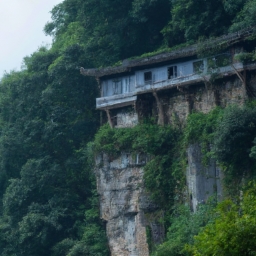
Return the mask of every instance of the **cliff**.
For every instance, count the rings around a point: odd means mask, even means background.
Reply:
[[[144,173],[144,166],[150,159],[149,155],[136,153],[134,156],[130,147],[130,151],[122,151],[121,149],[119,154],[113,157],[104,152],[97,155],[95,172],[97,177],[97,186],[100,199],[101,218],[106,221],[107,233],[112,256],[123,255],[132,256],[149,255],[149,239],[155,244],[161,243],[164,238],[164,226],[160,223],[164,213],[159,206],[150,197],[150,191],[145,190]],[[157,120],[159,117],[159,103],[163,106],[164,123],[181,128],[185,126],[187,116],[194,111],[207,113],[217,106],[225,107],[232,104],[243,105],[250,95],[237,75],[232,77],[224,78],[218,80],[213,84],[202,83],[192,87],[188,87],[183,90],[167,91],[158,94],[159,99],[158,103],[152,95],[141,95],[135,108],[126,107],[112,112],[116,119],[116,128],[132,127],[145,117],[154,116]],[[222,184],[223,174],[220,168],[213,159],[210,159],[207,165],[203,164],[201,147],[199,143],[195,143],[188,146],[186,150],[187,168],[183,172],[186,177],[186,192],[183,199],[190,203],[191,211],[196,211],[199,204],[203,204],[213,195],[217,195],[218,200],[223,200],[223,186]],[[255,91],[255,77],[254,73],[250,73],[250,79],[247,84],[250,88],[251,93]]]
[[[97,167],[96,166],[97,186],[100,197],[100,202],[101,218],[106,221],[107,234],[112,255],[117,256],[122,255],[126,256],[133,255],[149,255],[146,233],[146,226],[150,225],[153,229],[153,238],[156,243],[163,241],[164,235],[163,227],[155,220],[148,220],[145,214],[155,212],[158,208],[149,197],[143,186],[143,167],[146,160],[146,156],[133,158],[131,154],[123,153],[116,159],[112,160],[105,154],[98,156],[96,161]]]

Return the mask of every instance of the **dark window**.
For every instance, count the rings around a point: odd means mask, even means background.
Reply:
[[[168,67],[168,79],[172,79],[177,77],[177,66],[170,66],[172,67]]]
[[[108,83],[106,82],[102,84],[102,88],[103,94],[102,96],[107,96],[108,92]]]
[[[204,71],[204,64],[202,60],[194,62],[193,63],[193,73],[199,73]]]
[[[144,75],[144,82],[147,83],[151,83],[152,81],[152,73],[150,70],[149,72],[145,72]]]

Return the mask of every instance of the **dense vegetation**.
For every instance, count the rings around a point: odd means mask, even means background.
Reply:
[[[224,171],[225,177],[224,179],[226,199],[215,208],[216,204],[214,197],[204,205],[200,206],[196,214],[191,213],[188,208],[176,204],[170,218],[166,223],[171,223],[167,235],[166,241],[156,249],[153,255],[158,256],[172,255],[176,256],[181,255],[187,256],[192,255],[200,256],[201,255],[256,255],[254,238],[256,230],[255,200],[256,186],[254,182],[250,182],[255,178],[256,170],[255,146],[256,130],[256,111],[255,102],[251,102],[243,107],[234,106],[230,106],[225,109],[216,108],[207,114],[199,113],[194,113],[189,116],[181,137],[185,145],[189,143],[200,143],[202,151],[204,163],[207,165],[209,158],[215,158]]]
[[[255,184],[251,183],[251,187],[247,188],[239,205],[230,200],[226,200],[218,205],[217,209],[215,211],[216,216],[214,221],[208,223],[196,237],[195,235],[195,241],[193,245],[186,245],[185,250],[191,255],[202,256],[219,255],[224,256],[229,255],[236,256],[243,255],[247,256],[252,255],[256,255],[256,246],[255,242],[256,234],[256,219],[255,215],[256,207],[256,188]]]
[[[160,127],[151,121],[147,121],[147,122],[140,124],[133,128],[111,129],[108,124],[101,127],[95,137],[94,146],[94,153],[106,152],[111,157],[115,157],[122,152],[131,152],[135,158],[135,154],[142,153],[147,154],[151,159],[144,168],[144,179],[146,186],[151,193],[151,195],[161,206],[161,208],[167,211],[172,207],[177,190],[183,178],[183,174],[181,167],[180,154],[176,153],[180,150],[179,143],[180,131],[169,126]]]
[[[4,256],[67,255],[71,256],[86,255],[109,255],[104,226],[99,218],[97,194],[95,190],[92,156],[94,147],[88,143],[94,139],[95,134],[99,127],[99,113],[94,110],[95,98],[98,94],[97,83],[92,79],[81,76],[78,71],[79,67],[97,67],[111,65],[123,59],[165,49],[180,44],[189,44],[208,37],[212,37],[254,25],[256,20],[256,0],[250,0],[129,0],[65,0],[52,9],[52,21],[47,23],[44,29],[47,35],[52,35],[54,40],[51,48],[40,47],[36,52],[24,58],[23,69],[6,74],[0,81],[0,225],[0,255]],[[184,152],[185,145],[195,139],[201,142],[206,161],[208,156],[214,154],[226,169],[230,177],[252,175],[256,159],[255,108],[252,104],[245,109],[234,107],[226,111],[216,110],[209,115],[194,114],[189,118],[186,130],[181,133],[170,127],[159,128],[151,123],[145,123],[132,130],[111,131],[108,127],[104,126],[96,137],[95,146],[97,150],[97,143],[104,144],[100,135],[105,134],[106,145],[116,143],[117,147],[113,154],[126,147],[131,147],[134,151],[143,150],[153,156],[152,160],[146,168],[145,175],[146,185],[152,190],[155,198],[163,194],[162,203],[167,208],[174,204],[174,191],[178,183],[181,187],[183,181],[179,174],[183,166],[183,153],[170,157],[172,152]],[[156,255],[184,255],[183,248],[185,243],[192,243],[192,234],[197,234],[201,226],[205,225],[204,213],[208,208],[192,216],[187,209],[176,209],[166,222],[171,224],[166,243],[172,243],[169,247],[165,243]],[[199,235],[194,245],[188,246],[187,252],[192,251],[197,255],[205,255],[203,235]],[[238,209],[231,203],[232,214],[237,218],[238,224],[244,221],[243,216],[251,216],[252,210],[248,209],[245,201],[244,215],[236,213]],[[218,222],[213,222],[208,228],[212,239],[218,239],[213,230],[219,230]],[[208,144],[212,142],[215,135],[217,139],[212,153],[207,151]],[[244,200],[249,200],[254,194],[248,193]],[[250,52],[250,58],[255,59],[255,52]],[[175,248],[178,253],[170,252],[168,248]],[[191,226],[186,224],[188,219],[192,219]],[[135,135],[149,133],[148,137]],[[178,231],[180,239],[172,234]],[[120,137],[115,137],[116,132],[122,133]],[[133,144],[124,144],[131,141],[134,137]],[[241,117],[237,123],[236,115]]]

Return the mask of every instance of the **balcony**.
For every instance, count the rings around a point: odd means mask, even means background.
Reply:
[[[244,69],[246,67],[241,63],[235,63],[235,64],[214,69],[208,68],[207,72],[196,74],[192,74],[188,75],[160,81],[153,82],[138,86],[138,84],[134,91],[129,93],[119,94],[98,98],[96,100],[96,109],[102,109],[109,108],[107,109],[116,108],[132,105],[137,99],[137,94],[147,93],[155,90],[159,90],[177,87],[188,85],[190,85],[204,81],[209,81],[212,74],[218,74],[221,76],[226,76],[231,75]],[[247,65],[246,68],[255,69],[255,64],[253,65]]]
[[[191,82],[197,82],[202,81],[202,76],[197,74],[193,74],[191,75],[183,76],[171,79],[161,81],[157,81],[150,84],[146,84],[138,87],[136,89],[136,93],[139,94],[149,92],[153,90],[158,90],[162,89],[175,87],[180,85],[191,84]]]
[[[110,96],[98,98],[96,100],[96,107],[97,109],[101,109],[108,108],[109,109],[117,107],[122,107],[130,105],[137,100],[137,96],[133,94],[135,93],[134,92],[130,92],[130,93],[121,94]]]
[[[158,90],[176,87],[178,86],[182,86],[189,85],[204,81],[208,81],[213,73],[219,74],[224,76],[234,74],[236,69],[236,71],[241,71],[244,67],[242,63],[236,63],[232,65],[234,66],[226,66],[215,69],[208,70],[208,72],[199,74],[191,74],[170,79],[159,81],[154,82],[139,86],[135,89],[135,94],[140,94],[149,92],[154,90]]]

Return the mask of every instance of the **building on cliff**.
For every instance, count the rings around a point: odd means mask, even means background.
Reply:
[[[113,127],[121,127],[136,124],[138,116],[133,118],[129,115],[129,119],[131,123],[124,124],[124,112],[125,107],[129,106],[136,110],[136,115],[140,112],[138,108],[144,108],[139,102],[146,98],[145,96],[152,95],[155,99],[157,107],[158,124],[170,123],[164,112],[164,107],[159,95],[170,94],[174,95],[178,92],[182,92],[188,96],[191,87],[195,88],[200,84],[206,87],[213,86],[211,80],[214,78],[224,78],[236,75],[240,80],[245,88],[239,98],[245,98],[249,88],[246,83],[246,71],[255,69],[255,63],[244,64],[236,60],[236,56],[244,51],[244,40],[253,34],[256,29],[252,28],[207,41],[203,43],[186,47],[166,53],[157,54],[150,57],[144,57],[122,61],[122,65],[114,67],[110,67],[99,69],[79,69],[82,75],[96,77],[99,83],[101,95],[96,100],[96,107],[97,109],[106,111],[109,123]],[[214,48],[223,53],[213,54],[207,57],[197,58],[198,54],[207,51],[211,52]],[[218,95],[215,95],[215,104],[220,105]],[[189,102],[190,112],[193,108],[193,102]]]
[[[184,125],[187,115],[193,111],[208,112],[216,106],[224,107],[229,104],[242,104],[249,97],[256,95],[256,63],[242,63],[236,58],[242,52],[251,51],[256,47],[246,42],[247,38],[256,33],[256,28],[252,28],[203,42],[205,43],[190,46],[164,53],[128,60],[124,60],[120,66],[110,67],[99,69],[80,69],[81,74],[95,77],[100,85],[100,97],[96,99],[96,108],[106,112],[105,118],[112,128],[132,127],[145,117],[156,117],[159,125],[170,124]],[[100,195],[101,216],[107,223],[107,234],[112,256],[128,255],[130,256],[149,255],[146,234],[146,226],[150,226],[154,242],[158,243],[162,241],[164,234],[163,226],[158,223],[156,219],[144,217],[158,211],[157,206],[152,203],[143,187],[143,165],[147,159],[140,155],[134,160],[129,153],[123,152],[118,159],[111,159],[105,154],[98,156],[96,162],[97,166],[96,171],[98,191]],[[202,163],[200,144],[189,145],[187,150],[188,166],[186,171],[188,192],[190,196],[191,209],[195,211],[198,204],[203,202],[215,192],[221,200],[222,195],[221,178],[221,171],[214,161],[210,161],[209,166],[205,167]]]

